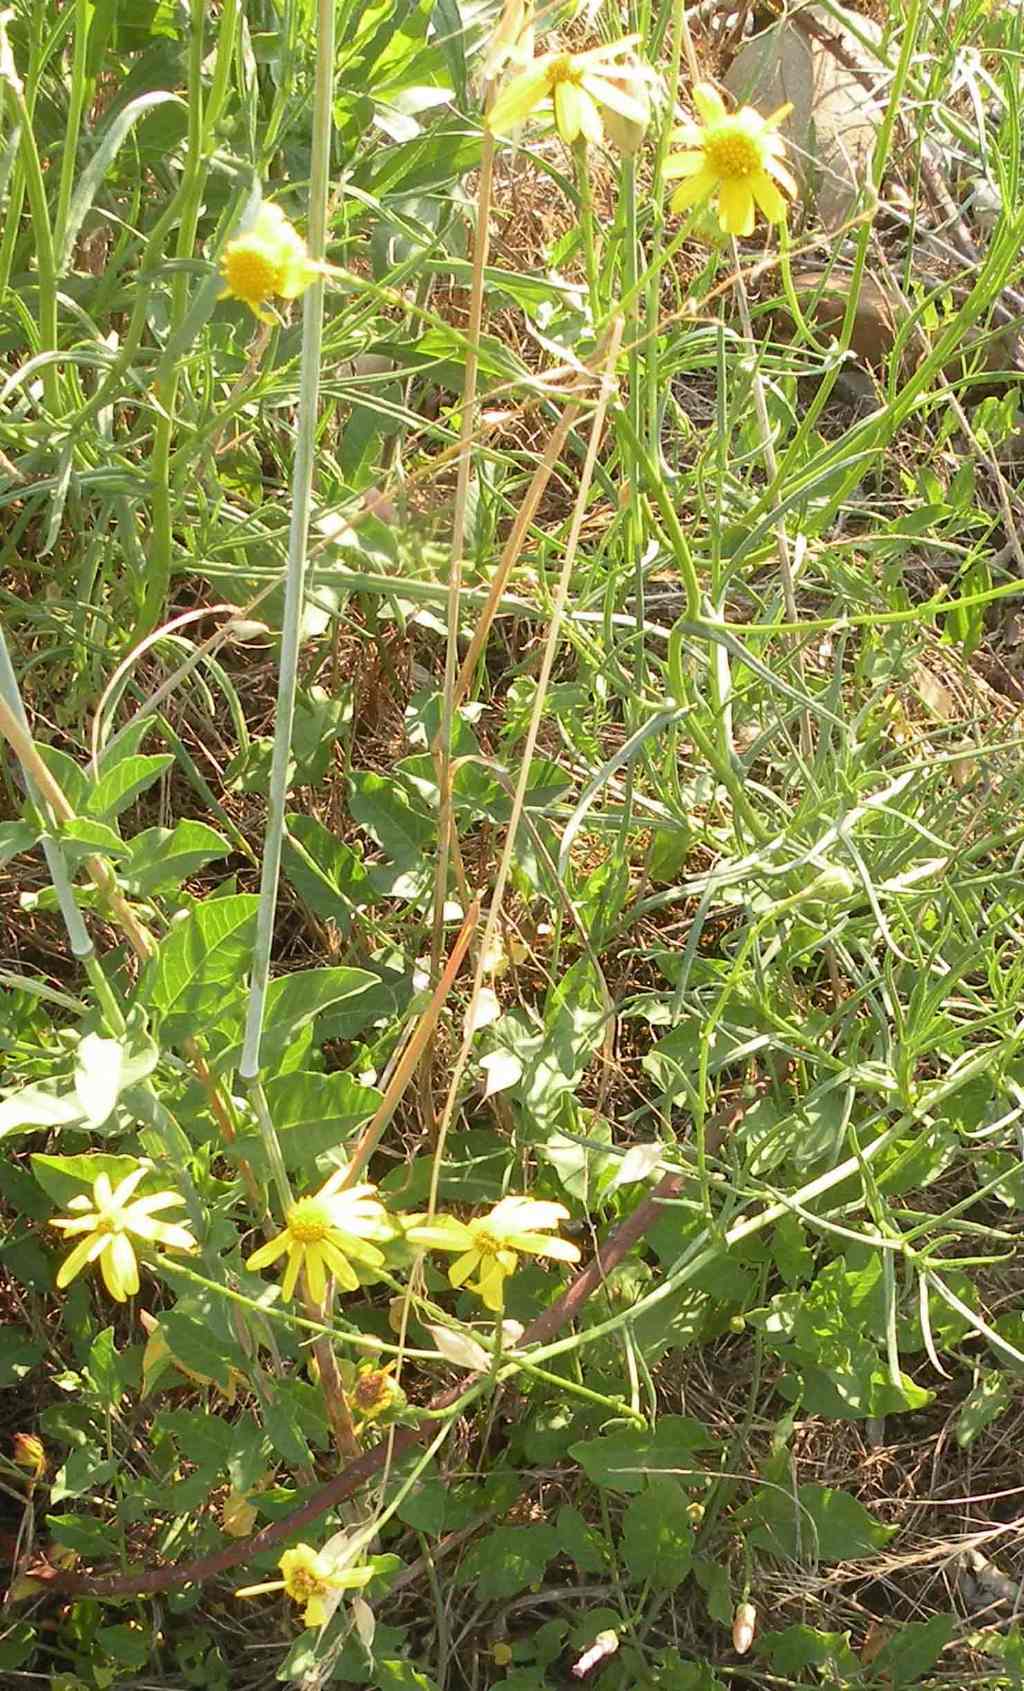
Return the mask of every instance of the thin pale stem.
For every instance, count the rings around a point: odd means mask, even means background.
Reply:
[[[453,821],[452,792],[452,738],[456,707],[460,595],[477,413],[478,353],[482,329],[485,289],[485,274],[489,252],[495,142],[485,122],[479,171],[461,414],[459,451],[449,564],[445,668],[439,730],[433,748],[439,793],[438,835],[431,949],[431,973],[434,980],[440,972]],[[488,87],[484,101],[485,117],[491,103],[492,89]]]
[[[269,803],[247,1019],[240,1075],[248,1083],[259,1075],[263,1019],[268,988],[284,831],[284,818],[290,782],[289,765],[297,686],[302,607],[304,596],[319,401],[324,299],[324,283],[317,279],[304,295],[302,350],[287,573]],[[334,61],[335,11],[333,0],[318,0],[318,25],[308,237],[309,251],[314,261],[322,259],[326,241]]]

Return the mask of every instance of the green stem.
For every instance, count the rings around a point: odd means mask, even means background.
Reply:
[[[207,11],[206,0],[192,0],[190,24],[189,127],[186,161],[180,192],[176,197],[179,219],[175,257],[189,259],[194,253],[206,175],[205,156],[212,132],[224,103],[233,47],[237,10],[236,0],[224,6],[219,21],[217,50],[210,101],[203,105],[204,27]],[[175,432],[175,416],[179,371],[161,369],[156,384],[157,414],[151,460],[151,511],[152,535],[143,605],[130,642],[132,646],[154,629],[164,612],[173,566],[173,536],[171,484],[171,450]],[[185,318],[189,305],[189,275],[183,270],[175,274],[172,285],[168,340],[172,340]],[[147,260],[151,256],[152,240],[147,244]]]
[[[82,118],[89,92],[89,80],[86,73],[88,38],[93,9],[92,0],[75,0],[73,61],[67,123],[62,144],[62,155],[54,240],[56,251],[62,252],[64,244],[64,235],[73,188]]]
[[[269,981],[286,809],[290,778],[289,764],[297,685],[301,620],[304,597],[320,387],[320,372],[324,307],[324,282],[318,279],[304,296],[302,346],[289,546],[275,730],[270,781],[270,796],[245,1037],[239,1075],[249,1083],[259,1075],[263,1018]],[[310,256],[321,261],[325,249],[332,113],[335,19],[334,0],[318,0],[318,33],[308,231]]]
[[[592,319],[597,322],[599,318],[600,289],[592,185],[588,159],[587,142],[582,137],[573,145],[573,155],[577,179],[580,202],[580,224]]]
[[[8,93],[14,106],[20,131],[19,148],[25,184],[32,218],[39,302],[38,315],[39,343],[36,352],[53,354],[58,348],[57,278],[54,241],[45,186],[30,113],[21,88],[15,89],[8,83]],[[56,363],[50,361],[42,369],[42,381],[45,404],[52,417],[56,418],[61,410],[59,373]]]

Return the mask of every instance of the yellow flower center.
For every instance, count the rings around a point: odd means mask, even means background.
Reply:
[[[495,1255],[500,1249],[504,1248],[502,1241],[487,1229],[485,1225],[475,1221],[470,1223],[474,1246],[477,1250],[486,1255]]]
[[[331,1231],[331,1222],[328,1214],[321,1203],[314,1199],[303,1199],[295,1203],[288,1212],[286,1225],[292,1240],[301,1244],[317,1243],[327,1238]]]
[[[98,1233],[114,1235],[122,1232],[126,1229],[121,1213],[106,1213],[98,1216],[94,1231]]]
[[[326,1582],[318,1578],[313,1572],[306,1568],[296,1568],[289,1573],[286,1580],[287,1593],[297,1603],[306,1603],[312,1598],[325,1595],[328,1589]]]
[[[243,301],[261,303],[271,298],[278,291],[280,280],[280,266],[261,243],[249,242],[242,238],[232,244],[224,254],[223,265],[224,278],[231,293]]]
[[[574,64],[572,56],[563,54],[557,57],[551,65],[548,72],[549,85],[552,92],[559,85],[565,83],[581,83],[581,77],[578,67]]]
[[[723,124],[710,132],[704,137],[703,148],[708,164],[722,178],[744,179],[764,168],[762,152],[755,138],[731,124]]]

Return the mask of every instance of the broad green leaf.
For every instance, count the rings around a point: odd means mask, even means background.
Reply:
[[[42,760],[61,788],[73,811],[78,812],[83,809],[90,783],[88,777],[73,758],[53,745],[37,742],[36,748]]]
[[[278,1455],[293,1466],[302,1467],[310,1464],[311,1456],[292,1395],[287,1388],[289,1383],[282,1383],[264,1404],[262,1410],[265,1429]]]
[[[28,1131],[34,1128],[47,1128],[82,1122],[84,1114],[81,1104],[71,1095],[58,1097],[35,1086],[28,1086],[0,1101],[0,1138],[17,1131]]]
[[[891,1684],[895,1690],[919,1687],[921,1679],[931,1671],[958,1628],[955,1615],[938,1613],[923,1621],[904,1623],[896,1634],[888,1639],[873,1662],[873,1672],[887,1685]]]
[[[735,1606],[735,1599],[728,1570],[725,1566],[706,1557],[695,1557],[693,1564],[694,1577],[704,1594],[709,1617],[719,1625],[727,1627],[731,1625]]]
[[[127,807],[174,763],[174,756],[170,753],[133,755],[118,762],[91,784],[83,807],[88,816],[109,822]]]
[[[570,1447],[570,1454],[580,1465],[591,1481],[600,1486],[631,1493],[641,1493],[651,1475],[666,1474],[678,1469],[680,1478],[715,1470],[713,1461],[702,1461],[699,1453],[716,1451],[717,1443],[703,1423],[690,1417],[668,1415],[660,1417],[654,1431],[626,1430],[579,1442]]]
[[[125,1047],[119,1039],[106,1038],[94,1033],[83,1037],[78,1046],[74,1085],[75,1094],[87,1124],[99,1128],[106,1122],[114,1108],[122,1088],[125,1063]]]
[[[355,1129],[372,1117],[383,1096],[377,1088],[362,1085],[343,1071],[325,1074],[300,1071],[276,1077],[266,1083],[265,1090],[269,1111],[279,1136],[285,1161],[290,1170],[312,1170],[316,1158],[323,1153],[343,1147]]]
[[[95,1180],[100,1173],[106,1173],[114,1187],[138,1165],[137,1157],[92,1152],[69,1156],[59,1156],[43,1153],[34,1153],[31,1158],[34,1177],[58,1206],[65,1207],[70,1199],[86,1191],[90,1191]],[[150,1183],[149,1190],[159,1190],[159,1178],[154,1185],[152,1177],[148,1177]],[[135,1194],[140,1196],[148,1184],[145,1180]]]
[[[15,856],[31,850],[39,836],[38,830],[28,821],[18,820],[14,821],[0,822],[0,867]]]
[[[239,1366],[242,1360],[237,1351],[232,1355],[225,1354],[227,1349],[217,1334],[201,1323],[176,1309],[161,1313],[160,1324],[174,1359],[193,1372],[212,1380],[219,1386],[226,1389],[229,1385],[232,1365]]]
[[[450,1136],[442,1163],[438,1193],[445,1203],[476,1205],[496,1202],[501,1195],[505,1178],[514,1154],[508,1140],[486,1130],[478,1129]],[[434,1156],[424,1155],[414,1159],[411,1165],[396,1167],[379,1182],[382,1194],[394,1195],[406,1208],[424,1203],[430,1192]]]
[[[63,824],[58,831],[58,836],[64,855],[70,866],[74,866],[91,855],[98,854],[107,857],[116,864],[127,855],[128,848],[115,828],[107,823],[87,816],[78,816]]]
[[[789,1676],[803,1675],[807,1668],[832,1670],[846,1680],[848,1675],[856,1673],[859,1680],[859,1666],[851,1649],[849,1635],[845,1633],[819,1631],[805,1625],[795,1624],[783,1630],[765,1633],[759,1641],[759,1652],[767,1657],[776,1672]]]
[[[366,971],[347,967],[299,970],[279,977],[271,981],[267,992],[261,1048],[261,1066],[271,1072],[277,1067],[299,1033],[324,1012],[377,986],[377,977]],[[218,1057],[218,1068],[235,1066],[241,1054],[240,1044]]]
[[[388,857],[401,865],[416,863],[434,843],[437,823],[429,814],[413,807],[405,791],[394,779],[368,772],[360,772],[351,776],[350,812],[354,820],[364,827]]]
[[[0,1639],[0,1671],[11,1672],[24,1666],[29,1662],[37,1647],[37,1628],[25,1620],[5,1623],[3,1635]]]
[[[146,1666],[151,1660],[154,1647],[154,1641],[148,1629],[140,1630],[123,1623],[99,1628],[96,1635],[98,1644],[110,1657],[136,1672]]]
[[[48,1514],[45,1518],[47,1528],[57,1542],[77,1552],[91,1562],[107,1563],[111,1550],[111,1536],[109,1523],[84,1514]]]
[[[529,1525],[500,1526],[475,1542],[464,1560],[459,1573],[460,1583],[475,1582],[477,1596],[482,1600],[511,1598],[542,1580],[548,1563],[558,1552],[558,1535],[552,1526],[541,1523]]]
[[[1009,1376],[997,1370],[985,1370],[961,1405],[956,1422],[956,1442],[962,1448],[969,1448],[981,1432],[1008,1409],[1014,1398],[1014,1386]]]
[[[659,1590],[672,1590],[682,1582],[691,1570],[694,1538],[694,1525],[688,1513],[688,1498],[681,1485],[675,1480],[663,1478],[631,1498],[624,1515],[620,1553],[634,1583],[650,1583]]]
[[[570,1557],[580,1571],[597,1573],[603,1570],[608,1560],[608,1554],[599,1533],[588,1525],[580,1511],[571,1505],[565,1504],[559,1509],[555,1525],[561,1551]]]
[[[171,830],[156,827],[144,830],[128,843],[127,857],[118,867],[129,893],[138,897],[149,897],[156,893],[180,889],[184,882],[208,863],[228,854],[231,848],[223,837],[204,822],[183,819]]]
[[[73,1449],[56,1475],[50,1493],[51,1504],[58,1504],[66,1499],[84,1495],[107,1483],[117,1471],[119,1464],[117,1459],[103,1456],[98,1445],[90,1443],[83,1448]]]
[[[371,901],[373,894],[368,873],[360,857],[314,818],[292,814],[287,817],[287,831],[283,851],[283,867],[288,880],[312,912],[324,920],[333,920],[344,937],[348,934],[357,909]]]
[[[850,1494],[814,1484],[800,1486],[796,1499],[777,1488],[761,1487],[743,1513],[749,1528],[749,1542],[778,1556],[805,1562],[840,1562],[870,1555],[885,1545],[899,1530],[876,1520],[864,1506]]]
[[[239,982],[247,969],[254,937],[258,897],[248,894],[234,894],[228,897],[208,899],[183,919],[174,924],[144,974],[140,989],[140,999],[162,1014],[164,1035],[171,1043],[200,1031],[203,1019],[220,1010],[226,988]]]
[[[20,1385],[45,1354],[44,1347],[32,1342],[19,1326],[5,1325],[0,1328],[0,1390]]]
[[[154,1419],[154,1432],[169,1434],[183,1457],[210,1483],[227,1470],[234,1442],[233,1429],[226,1421],[200,1410],[164,1409]]]
[[[111,1326],[102,1330],[95,1338],[90,1346],[88,1362],[88,1375],[99,1402],[104,1411],[116,1410],[123,1394],[123,1387],[118,1353],[114,1340],[114,1331]]]

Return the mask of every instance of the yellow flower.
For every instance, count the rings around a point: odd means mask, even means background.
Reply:
[[[278,1564],[283,1578],[239,1590],[235,1594],[240,1597],[249,1597],[283,1589],[296,1603],[305,1605],[304,1622],[307,1627],[323,1627],[329,1619],[338,1601],[335,1594],[365,1586],[373,1578],[373,1569],[368,1566],[341,1568],[307,1544],[301,1543],[283,1553]]]
[[[274,322],[273,314],[265,308],[274,297],[290,300],[299,297],[325,268],[310,259],[305,242],[276,203],[263,203],[251,226],[226,244],[219,263],[225,285],[219,298],[235,298],[246,304],[261,321]]]
[[[357,1289],[360,1281],[349,1259],[373,1269],[381,1266],[386,1258],[371,1240],[386,1242],[394,1235],[384,1207],[374,1198],[375,1187],[363,1184],[339,1192],[346,1171],[338,1169],[315,1195],[297,1200],[287,1211],[284,1231],[255,1252],[246,1262],[249,1269],[260,1270],[287,1253],[287,1262],[282,1283],[282,1296],[292,1298],[300,1271],[304,1271],[309,1297],[318,1304],[323,1301],[330,1272],[344,1291]]]
[[[493,134],[504,134],[514,129],[537,109],[553,109],[555,127],[564,141],[571,145],[580,138],[599,145],[604,139],[603,109],[644,128],[650,112],[637,68],[621,59],[636,38],[631,37],[579,53],[554,53],[541,56],[527,69],[512,79],[493,105],[486,121]]]
[[[464,1223],[452,1217],[438,1217],[434,1221],[410,1226],[406,1236],[415,1245],[461,1253],[449,1271],[449,1281],[455,1288],[468,1284],[490,1310],[500,1314],[504,1305],[504,1282],[518,1267],[518,1252],[550,1257],[569,1262],[578,1262],[581,1253],[573,1243],[555,1236],[547,1237],[570,1214],[561,1204],[511,1195],[501,1200],[488,1215]],[[476,1272],[476,1283],[469,1279]]]
[[[678,214],[716,195],[721,230],[737,237],[753,233],[756,203],[770,223],[785,221],[788,206],[780,188],[795,196],[798,186],[782,161],[786,144],[775,130],[793,107],[787,104],[765,119],[749,106],[729,115],[715,88],[705,82],[694,87],[693,98],[703,124],[687,124],[673,136],[686,150],[667,156],[664,175],[684,179],[672,196],[671,209]]]
[[[130,1234],[144,1241],[187,1251],[198,1249],[196,1241],[185,1227],[152,1219],[156,1211],[185,1202],[178,1194],[168,1190],[130,1202],[126,1201],[149,1170],[141,1163],[112,1190],[108,1174],[100,1173],[94,1182],[92,1202],[84,1193],[70,1200],[68,1208],[79,1213],[74,1218],[55,1218],[50,1224],[63,1230],[66,1236],[85,1235],[65,1259],[57,1275],[56,1286],[61,1290],[89,1263],[99,1259],[103,1278],[112,1297],[122,1302],[139,1290],[138,1265]]]

